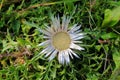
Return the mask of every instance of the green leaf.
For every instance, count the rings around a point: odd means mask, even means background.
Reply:
[[[115,63],[116,67],[116,68],[120,68],[120,51],[119,53],[116,49],[115,52],[113,54],[113,59]]]
[[[87,79],[85,80],[98,80],[98,77],[96,73],[96,75],[92,73],[88,73],[87,75]]]
[[[102,47],[101,45],[100,45],[96,45],[95,47],[99,52]]]
[[[113,6],[120,6],[120,1],[109,1],[110,5]]]
[[[29,45],[31,43],[27,40],[25,40],[21,38],[17,38],[17,43],[18,41],[19,45],[23,46],[24,45]]]
[[[20,29],[20,21],[19,20],[15,20],[12,22],[12,26],[11,24],[13,31],[16,33],[14,34],[18,34]]]
[[[110,78],[110,80],[120,80],[120,74],[119,76],[120,70],[120,52],[116,49],[115,48],[113,55],[113,59],[115,63],[115,69],[114,69]]]
[[[10,5],[10,6],[6,13],[9,14],[11,14],[13,12],[14,4]]]
[[[4,26],[5,22],[1,20],[0,23],[0,28]]]
[[[112,32],[106,34],[104,34],[100,37],[102,37],[102,39],[106,39],[117,38],[117,34],[116,34]]]
[[[31,27],[39,28],[40,27],[36,24],[32,22],[29,22],[25,20],[22,20],[22,23]]]
[[[105,11],[105,15],[102,25],[102,27],[107,27],[105,26],[113,27],[114,26],[119,22],[120,18],[120,6],[113,9],[114,10],[106,9]]]
[[[64,0],[65,8],[66,6],[65,11],[67,11],[71,12],[74,8],[74,6],[73,1],[75,0],[68,1],[70,0]]]

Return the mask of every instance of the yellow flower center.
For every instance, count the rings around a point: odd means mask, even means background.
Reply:
[[[62,50],[68,49],[70,45],[71,41],[69,34],[66,32],[59,32],[55,34],[52,38],[52,40],[53,46],[57,49],[61,51]]]

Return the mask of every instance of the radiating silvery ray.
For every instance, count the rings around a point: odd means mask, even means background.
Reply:
[[[84,33],[81,33],[81,29],[80,31],[81,25],[74,24],[69,30],[69,24],[71,17],[66,17],[64,14],[62,22],[60,25],[60,20],[59,16],[57,17],[52,16],[51,19],[52,21],[51,26],[44,25],[46,26],[46,29],[44,30],[40,30],[40,33],[41,31],[44,35],[44,37],[42,37],[46,40],[38,45],[39,46],[45,46],[45,48],[38,54],[44,54],[49,60],[50,61],[56,57],[57,55],[59,63],[62,64],[68,64],[70,63],[70,59],[73,59],[73,55],[74,56],[78,58],[80,57],[74,52],[74,48],[75,49],[80,51],[85,49],[78,45],[78,44],[83,42],[81,41],[80,41],[83,37],[84,39]]]

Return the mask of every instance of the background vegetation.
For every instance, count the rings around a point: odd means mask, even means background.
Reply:
[[[120,17],[120,1],[118,0],[0,0],[0,80],[120,80],[120,21],[119,23]],[[51,21],[50,18],[50,14],[59,15],[60,15],[61,18],[63,15],[72,16],[71,20],[70,25],[77,23],[82,25],[81,29],[86,35],[84,39],[82,40],[83,42],[82,46],[86,49],[85,50],[80,52],[77,51],[80,57],[80,59],[74,58],[76,59],[72,60],[69,66],[61,65],[58,63],[57,59],[55,59],[50,62],[48,62],[48,60],[42,56],[37,56],[37,55],[42,49],[42,47],[37,47],[38,44],[43,41],[42,35],[38,30],[38,28],[45,28],[44,24],[48,24],[49,25]]]

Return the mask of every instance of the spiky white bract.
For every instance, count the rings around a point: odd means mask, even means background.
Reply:
[[[39,46],[43,46],[45,47],[40,53],[40,54],[44,54],[46,58],[47,57],[50,60],[54,59],[57,55],[59,63],[65,65],[63,64],[68,64],[70,63],[70,59],[73,59],[73,55],[74,56],[78,58],[80,57],[73,51],[75,49],[80,51],[85,49],[78,45],[78,44],[83,42],[79,40],[83,38],[84,38],[84,33],[81,33],[80,27],[82,26],[80,25],[74,24],[71,28],[67,27],[69,26],[69,24],[71,17],[69,17],[63,16],[62,23],[63,24],[60,24],[60,20],[59,16],[57,17],[52,16],[51,19],[52,21],[51,26],[47,26],[46,24],[46,29],[44,30],[40,30],[40,33],[41,31],[44,35],[43,39],[44,38],[47,39],[43,42],[39,44]]]

